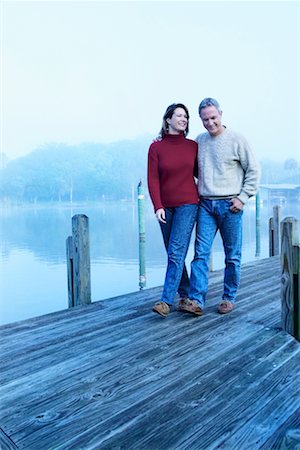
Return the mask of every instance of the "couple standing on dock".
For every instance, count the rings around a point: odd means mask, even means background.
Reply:
[[[231,312],[234,306],[240,279],[240,273],[242,242],[242,224],[243,206],[251,196],[255,195],[258,187],[259,169],[253,154],[245,138],[222,124],[222,111],[218,102],[212,98],[206,98],[199,104],[199,116],[207,132],[200,134],[195,141],[186,138],[189,130],[189,113],[185,105],[178,103],[170,105],[164,114],[162,128],[158,139],[150,145],[148,156],[148,186],[155,213],[160,225],[164,242],[168,255],[168,262],[161,300],[154,304],[153,311],[165,317],[170,313],[177,291],[180,297],[178,310],[188,312],[198,316],[202,315],[208,289],[209,259],[214,237],[219,229],[223,243],[225,255],[224,286],[223,295],[218,307],[218,312],[222,314]],[[189,280],[185,262],[193,228],[196,222],[195,254],[191,266],[191,276]],[[198,179],[197,186],[194,177]]]

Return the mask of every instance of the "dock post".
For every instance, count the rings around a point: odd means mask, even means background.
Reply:
[[[145,258],[145,229],[144,206],[144,191],[142,181],[141,179],[137,187],[138,199],[138,212],[139,234],[139,286],[141,291],[146,285],[146,281]]]
[[[74,290],[73,269],[73,240],[72,236],[69,236],[66,241],[66,250],[67,266],[67,270],[68,292],[68,307],[70,308],[74,306]]]
[[[269,257],[273,256],[281,254],[280,253],[280,233],[281,211],[281,207],[277,205],[273,207],[273,215],[274,216],[269,219]]]
[[[209,263],[209,271],[212,272],[213,272],[213,249],[211,248]]]
[[[260,220],[260,214],[261,216],[260,209],[260,195],[259,190],[256,195],[256,246],[255,257],[260,257],[261,251],[261,244],[260,225],[261,227]]]
[[[281,281],[281,310],[282,328],[290,334],[300,341],[300,285],[299,281],[300,275],[300,248],[298,234],[298,221],[293,217],[286,217],[281,223],[281,270],[282,274]]]
[[[87,304],[91,304],[91,291],[90,268],[89,232],[88,216],[81,214],[79,214],[72,217],[72,236],[69,236],[67,240],[67,251],[68,273],[68,289],[69,307]]]

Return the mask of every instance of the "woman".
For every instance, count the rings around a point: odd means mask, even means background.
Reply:
[[[166,318],[173,304],[177,291],[181,298],[179,305],[179,310],[191,312],[197,315],[201,313],[196,303],[188,300],[189,280],[184,261],[187,253],[193,228],[195,223],[199,201],[197,189],[194,177],[197,166],[197,143],[185,137],[188,133],[189,115],[187,107],[179,102],[168,107],[163,117],[163,122],[159,140],[154,142],[150,146],[148,156],[148,187],[153,206],[162,231],[164,241],[168,254],[168,262],[161,300],[154,305],[153,311]]]

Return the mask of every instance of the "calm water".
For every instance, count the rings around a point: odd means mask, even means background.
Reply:
[[[99,300],[138,290],[139,275],[138,256],[138,219],[136,205],[119,203],[118,204],[88,205],[73,207],[59,206],[18,207],[2,208],[0,233],[1,251],[0,271],[1,285],[0,324],[8,323],[67,308],[68,304],[65,247],[66,238],[71,234],[71,219],[74,214],[85,214],[89,217],[90,239],[92,301]],[[146,202],[146,262],[147,288],[163,284],[166,261],[166,255],[163,245],[161,234],[150,204]],[[255,207],[254,203],[245,207],[244,220],[244,228],[243,263],[255,259]],[[272,205],[264,205],[261,209],[261,257],[268,257],[268,220],[272,213]],[[218,235],[214,244],[213,267],[217,269],[223,266],[223,254],[221,241]],[[300,218],[298,205],[290,204],[283,208],[283,217],[290,215]],[[187,258],[188,266],[193,256],[193,246],[191,242]]]

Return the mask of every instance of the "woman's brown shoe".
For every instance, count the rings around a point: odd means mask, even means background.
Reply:
[[[158,301],[160,302],[155,303],[152,310],[162,316],[165,317],[169,314],[170,310],[170,308],[168,304],[162,301]]]

